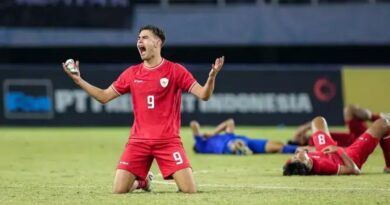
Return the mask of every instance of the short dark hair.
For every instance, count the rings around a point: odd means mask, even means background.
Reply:
[[[155,26],[151,25],[148,25],[141,27],[139,31],[140,34],[143,30],[148,30],[152,32],[152,33],[160,38],[162,42],[162,45],[164,45],[166,37],[165,38],[165,34],[163,30]]]
[[[293,161],[295,162],[287,162],[285,166],[283,168],[283,174],[284,176],[299,175],[309,175],[310,173],[310,171],[308,167],[303,163],[298,161]]]

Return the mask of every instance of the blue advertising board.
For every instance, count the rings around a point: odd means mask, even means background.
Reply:
[[[336,68],[327,66],[291,66],[281,65],[277,66],[257,65],[226,65],[217,78],[214,94],[208,101],[201,101],[188,93],[183,93],[182,102],[182,124],[186,125],[191,120],[195,119],[204,124],[215,124],[227,118],[235,118],[237,124],[250,125],[296,125],[310,120],[316,116],[321,115],[327,118],[329,124],[342,125],[343,121],[342,117],[343,105],[340,71]],[[60,65],[31,65],[27,66],[17,65],[0,65],[0,81],[2,85],[1,95],[0,125],[54,125],[77,126],[116,125],[120,126],[133,124],[132,103],[129,95],[124,95],[104,105],[100,104],[72,82],[63,71]],[[128,65],[88,65],[83,64],[81,70],[83,78],[92,84],[102,88],[107,88]],[[208,66],[198,65],[188,65],[189,70],[202,85],[207,78],[209,70]]]

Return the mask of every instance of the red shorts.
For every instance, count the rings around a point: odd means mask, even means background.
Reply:
[[[317,151],[321,151],[326,147],[331,145],[335,145],[336,147],[337,143],[331,137],[324,132],[320,131],[316,131],[318,132],[313,133],[313,135],[311,136],[313,144],[315,147]]]
[[[165,179],[172,179],[172,174],[179,170],[191,167],[188,159],[182,144],[179,140],[173,142],[171,141],[146,141],[132,140],[130,139],[126,146],[124,151],[116,168],[126,170],[130,172],[140,179],[146,179],[147,174],[150,169],[152,163],[154,158],[155,158],[159,167],[160,171]]]
[[[363,164],[364,164],[368,157],[375,149],[379,141],[379,140],[367,133],[364,133],[354,141],[354,143],[345,149],[345,150],[347,154],[355,163],[359,168],[361,168]]]

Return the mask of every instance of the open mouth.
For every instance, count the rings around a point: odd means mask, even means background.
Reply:
[[[141,55],[144,55],[146,51],[146,48],[144,46],[140,45],[139,44],[138,49]]]

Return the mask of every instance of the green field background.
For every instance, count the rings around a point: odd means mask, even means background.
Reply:
[[[363,174],[359,176],[328,176],[286,177],[282,176],[282,166],[290,155],[276,154],[245,156],[224,156],[195,154],[192,150],[193,141],[188,128],[182,128],[182,138],[193,167],[199,193],[193,194],[186,194],[178,193],[173,181],[163,181],[157,167],[153,164],[152,171],[156,174],[156,179],[153,185],[154,191],[150,193],[138,191],[133,193],[119,195],[111,194],[111,186],[117,162],[127,140],[129,128],[12,128],[0,127],[0,204],[112,204],[228,204],[366,204],[389,204],[390,196],[390,174],[383,174],[384,164],[381,149],[377,149],[362,169]],[[257,138],[266,138],[285,141],[294,133],[294,127],[238,127],[237,133]]]

